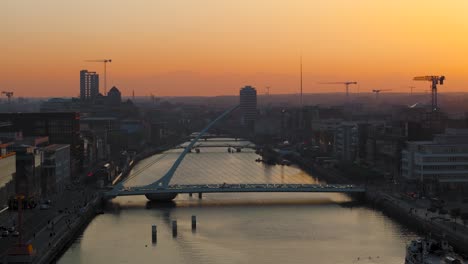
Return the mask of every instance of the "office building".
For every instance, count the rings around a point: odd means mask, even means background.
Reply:
[[[63,144],[53,144],[44,148],[43,151],[44,154],[42,167],[43,171],[42,173],[41,188],[43,194],[60,193],[64,190],[66,185],[70,183],[70,146]]]
[[[350,122],[343,122],[335,129],[334,141],[335,145],[334,146],[334,151],[336,158],[342,161],[347,162],[352,162],[356,159],[358,144],[358,127],[356,123]]]
[[[10,122],[12,126],[4,127],[0,127],[0,132],[16,132],[21,131],[24,137],[48,136],[50,144],[69,144],[72,158],[72,170],[74,171],[81,168],[83,164],[83,142],[80,136],[80,117],[79,113],[69,112],[70,113],[64,112],[62,113],[0,113],[0,122]]]
[[[0,205],[4,207],[7,203],[9,197],[15,194],[15,187],[14,183],[13,178],[16,173],[16,153],[9,150],[10,144],[6,143],[0,145],[1,154],[0,155]]]
[[[251,86],[245,86],[244,88],[240,89],[240,109],[242,113],[242,117],[241,121],[242,125],[248,128],[253,130],[255,123],[257,112],[257,93],[256,89]]]
[[[90,72],[86,70],[81,70],[80,73],[80,99],[83,101],[87,101],[94,100],[97,96],[99,93],[99,75],[95,72]]]
[[[468,193],[468,129],[447,129],[444,134],[435,135],[433,141],[419,141],[407,142],[407,147],[402,152],[402,176],[409,183],[413,182],[419,189],[423,195],[427,195],[438,194],[456,191],[460,193]]]

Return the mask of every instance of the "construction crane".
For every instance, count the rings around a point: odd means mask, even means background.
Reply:
[[[349,85],[353,84],[357,85],[358,83],[354,81],[348,81],[344,82],[323,82],[318,84],[345,84],[346,88],[346,99],[348,103],[349,101]]]
[[[109,63],[113,61],[110,59],[102,59],[100,60],[86,60],[86,62],[100,62],[104,63],[104,95],[108,94],[107,93],[107,82],[106,71],[106,67],[107,63]]]
[[[8,98],[8,102],[10,105],[11,101],[11,96],[12,98],[14,93],[10,91],[2,91],[2,94],[6,95]]]
[[[375,93],[375,99],[378,100],[378,96],[380,92],[387,91],[391,91],[391,89],[373,89],[372,92]]]
[[[438,109],[437,96],[437,84],[443,85],[444,79],[445,81],[445,76],[436,76],[432,75],[434,76],[424,76],[414,77],[413,80],[416,81],[430,81],[431,83],[432,101],[431,103],[432,111],[437,111]]]

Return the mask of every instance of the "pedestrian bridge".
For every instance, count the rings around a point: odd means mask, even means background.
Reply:
[[[213,121],[202,131],[184,147],[184,149],[164,175],[154,175],[155,181],[149,184],[140,186],[124,186],[125,180],[115,185],[110,191],[106,192],[105,196],[110,199],[120,196],[145,195],[149,200],[170,200],[175,198],[177,194],[186,193],[198,193],[201,199],[202,193],[236,193],[259,192],[291,192],[302,193],[306,192],[361,193],[365,192],[364,186],[357,186],[350,184],[323,184],[273,183],[256,182],[252,183],[235,183],[235,179],[229,177],[228,183],[216,184],[199,184],[197,181],[192,184],[178,184],[170,183],[177,169],[187,155],[193,149],[199,147],[223,147],[228,146],[215,142],[197,143],[210,128],[233,111],[239,107],[235,106],[225,112]],[[220,178],[227,168],[217,163],[209,162],[211,163],[198,165],[202,167],[202,174],[211,173],[216,178]],[[251,175],[251,170],[245,168],[246,163],[240,164],[235,160],[228,165],[237,164],[241,167],[244,167],[243,174],[244,179]],[[234,148],[255,148],[254,144],[241,144],[243,145],[230,146]],[[189,178],[192,171],[184,171],[184,177]],[[224,155],[231,155],[230,158],[234,160],[237,154],[221,154]],[[220,172],[212,173],[209,169],[217,168]]]

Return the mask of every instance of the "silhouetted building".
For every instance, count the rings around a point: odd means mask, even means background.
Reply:
[[[257,112],[257,94],[256,89],[251,86],[246,86],[240,90],[240,107],[242,114],[242,121],[241,119],[242,125],[243,125],[253,130],[255,123]]]
[[[29,197],[38,197],[40,194],[40,179],[41,153],[33,146],[22,145],[14,146],[14,150],[16,153],[16,173],[14,178],[15,184],[15,190],[16,194],[20,194]]]
[[[80,99],[76,98],[52,98],[40,104],[40,112],[80,112]]]
[[[12,125],[9,127],[0,127],[0,132],[16,132],[21,131],[24,137],[48,136],[50,144],[69,144],[73,161],[72,166],[73,170],[81,168],[83,163],[83,145],[80,136],[80,117],[79,113],[69,112],[71,113],[0,113],[0,122],[5,121],[9,121]]]
[[[111,88],[108,93],[107,96],[108,103],[112,105],[120,105],[121,103],[121,93],[115,86]]]
[[[80,73],[80,98],[82,101],[93,100],[99,93],[99,75],[95,72],[90,72],[86,70],[81,70]]]
[[[356,156],[358,149],[358,127],[356,123],[350,122],[342,122],[335,131],[334,145],[335,149],[334,150],[336,157],[340,160],[347,162],[353,162]]]

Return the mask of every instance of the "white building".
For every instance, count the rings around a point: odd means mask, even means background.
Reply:
[[[433,141],[421,141],[407,142],[407,147],[402,152],[402,176],[408,181],[418,182],[423,187],[422,191],[428,194],[435,193],[442,193],[451,190],[459,190],[468,189],[468,129],[447,129],[445,134],[435,135]]]

